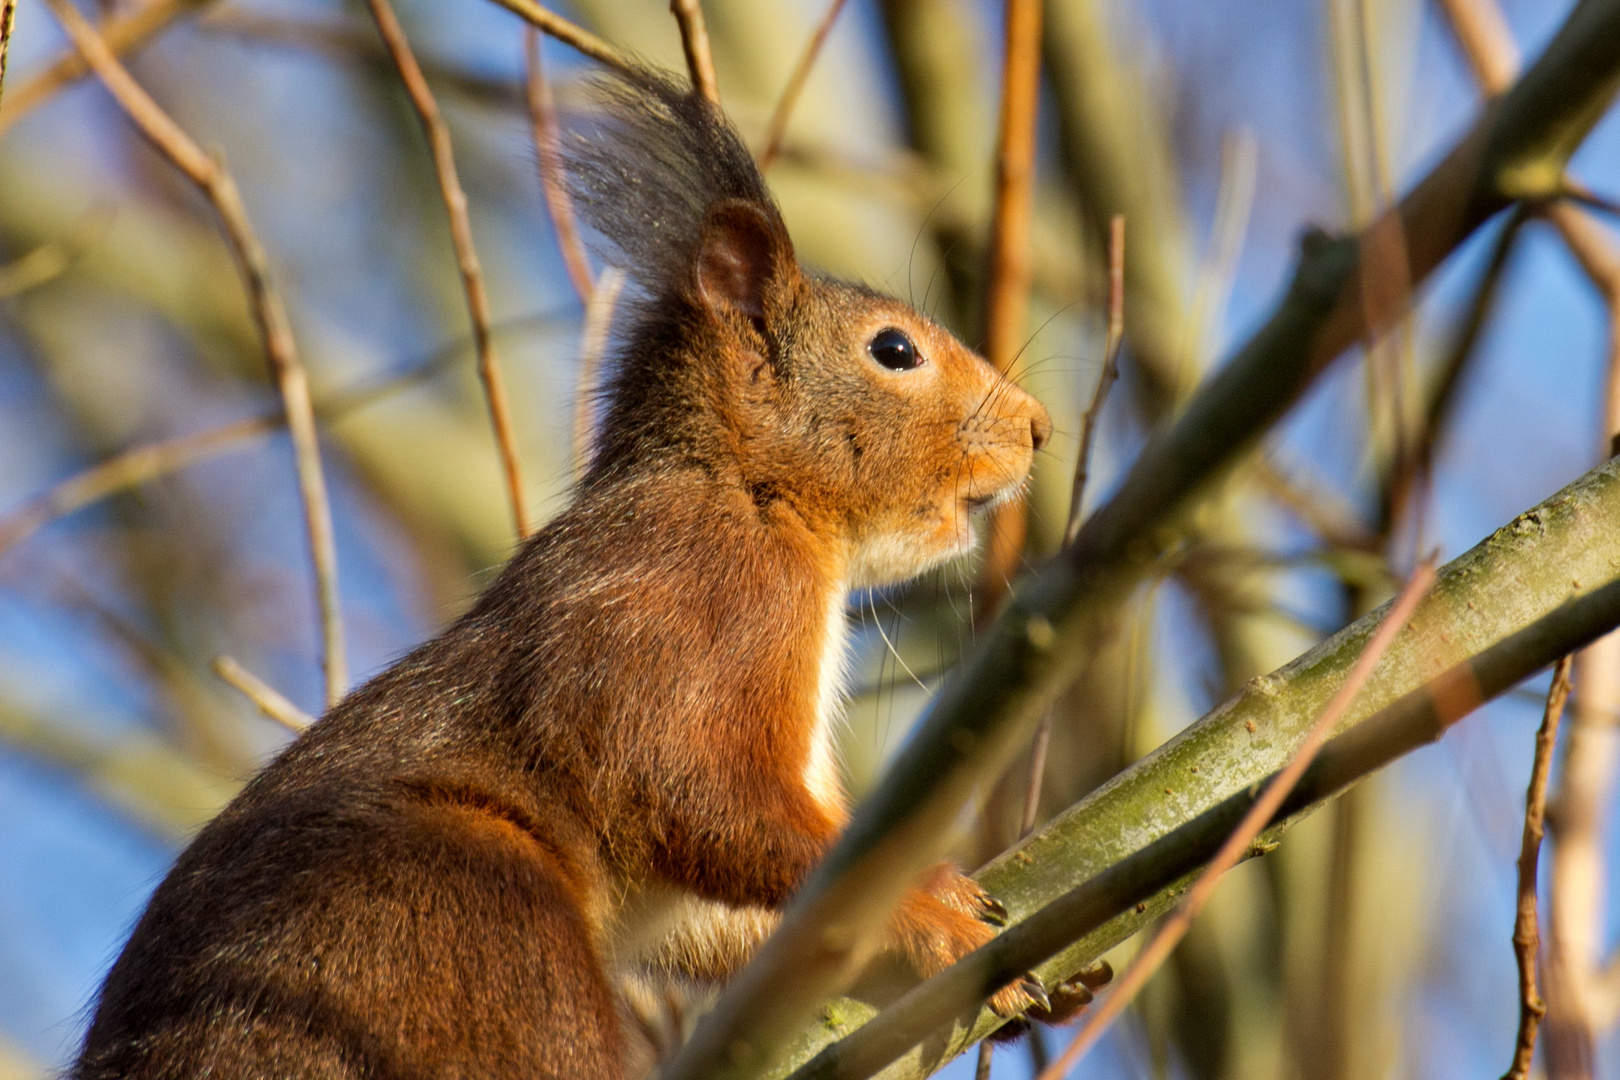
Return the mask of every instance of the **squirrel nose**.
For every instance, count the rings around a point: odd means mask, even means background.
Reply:
[[[1030,418],[1031,441],[1033,451],[1038,452],[1044,447],[1049,440],[1052,433],[1052,423],[1046,410],[1037,404],[1037,411]]]

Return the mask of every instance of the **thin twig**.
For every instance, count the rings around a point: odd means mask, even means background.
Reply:
[[[670,10],[679,25],[683,48],[694,90],[712,104],[719,105],[720,100],[708,34],[700,0],[670,0]]]
[[[1380,538],[1357,519],[1355,512],[1340,499],[1325,492],[1318,483],[1303,480],[1262,455],[1256,458],[1252,466],[1254,478],[1262,489],[1332,548],[1340,550],[1373,553],[1381,549]]]
[[[7,299],[44,284],[65,273],[82,254],[99,240],[111,223],[113,212],[109,205],[99,204],[91,209],[67,236],[42,243],[20,257],[0,267],[0,300]]]
[[[592,297],[593,279],[586,250],[579,231],[571,197],[567,189],[560,150],[559,128],[552,89],[543,69],[539,33],[532,25],[526,25],[524,36],[525,73],[525,95],[530,118],[540,180],[551,223],[567,273],[581,302],[588,305]]]
[[[1180,330],[1180,345],[1175,358],[1175,385],[1194,385],[1208,364],[1212,330],[1218,329],[1226,312],[1253,207],[1257,179],[1258,145],[1252,132],[1242,128],[1226,134],[1222,140],[1221,167],[1216,197],[1216,206],[1207,247],[1201,257],[1190,302]]]
[[[232,657],[227,655],[218,655],[211,661],[211,667],[220,678],[244,695],[266,716],[295,734],[300,734],[316,721],[269,684],[261,680]]]
[[[790,117],[817,58],[846,0],[831,0],[802,52],[786,86],[778,99],[769,123],[764,148],[757,159],[762,172],[769,169],[779,155]]]
[[[448,214],[453,245],[471,322],[478,369],[485,393],[506,483],[517,534],[520,540],[528,536],[528,519],[519,458],[515,443],[509,404],[490,326],[489,302],[471,228],[466,196],[458,177],[449,132],[436,102],[389,0],[366,1],[427,138],[442,198]]]
[[[203,6],[212,0],[155,0],[128,13],[111,18],[99,29],[102,39],[114,55],[122,55],[139,46],[166,28],[177,18]],[[14,90],[0,114],[0,134],[4,134],[20,119],[60,90],[89,74],[91,69],[76,48],[71,48],[44,69],[28,78]]]
[[[249,439],[275,431],[286,422],[284,412],[253,418],[144,445],[118,454],[65,479],[0,519],[0,555],[51,521],[82,508],[120,490],[131,488],[183,468],[244,447]]]
[[[1025,329],[1030,277],[1029,232],[1033,193],[1040,66],[1041,8],[1038,0],[1007,0],[1005,31],[1006,35],[999,132],[996,160],[996,196],[993,220],[986,307],[986,352],[992,363],[1005,373],[1017,357]]]
[[[1029,234],[1032,209],[1041,54],[1041,0],[1007,0],[1003,73],[996,164],[996,189],[988,267],[985,317],[987,358],[1004,374],[1010,373],[1026,330],[1031,267]],[[994,615],[1022,557],[1027,525],[1027,508],[1022,499],[998,505],[992,518],[985,560],[979,576],[976,615],[980,622]]]
[[[1168,917],[1150,943],[1138,954],[1115,988],[1087,1018],[1070,1046],[1040,1075],[1039,1080],[1060,1080],[1120,1013],[1174,949],[1215,890],[1224,874],[1241,861],[1300,779],[1350,704],[1436,579],[1432,557],[1417,567],[1343,682],[1322,711],[1283,770],[1267,786],[1172,915]]]
[[[615,306],[626,279],[625,273],[616,267],[606,267],[597,281],[586,309],[581,336],[579,367],[575,404],[573,447],[576,480],[582,477],[588,468],[594,435],[592,408],[596,386],[596,374],[606,349]]]
[[[0,0],[0,95],[3,95],[4,79],[6,74],[10,39],[14,29],[17,0]],[[3,103],[3,96],[0,96],[0,103]]]
[[[1114,215],[1110,224],[1108,312],[1103,365],[1090,403],[1083,415],[1079,449],[1072,485],[1065,539],[1065,543],[1071,543],[1078,532],[1082,521],[1083,497],[1089,474],[1089,463],[1098,421],[1109,391],[1118,374],[1118,359],[1124,336],[1125,219],[1123,215]]]
[[[251,11],[233,5],[213,9],[197,20],[196,28],[204,33],[227,36],[259,45],[276,46],[308,52],[393,73],[393,63],[369,20],[343,19],[288,18]],[[509,78],[476,72],[438,57],[418,54],[418,60],[429,83],[443,96],[447,90],[473,102],[503,108],[522,108],[522,88],[514,88]]]
[[[1528,1080],[1538,1028],[1548,1009],[1537,988],[1536,968],[1539,940],[1537,893],[1538,866],[1544,827],[1548,778],[1562,713],[1571,688],[1572,656],[1567,655],[1557,663],[1546,699],[1543,720],[1536,736],[1532,771],[1528,786],[1521,852],[1517,861],[1518,887],[1515,927],[1512,939],[1519,974],[1520,1016],[1514,1059],[1503,1080]]]
[[[0,555],[45,525],[119,491],[126,490],[245,447],[248,441],[286,427],[286,412],[279,409],[260,416],[129,448],[62,480],[0,517]],[[442,348],[399,373],[368,380],[314,404],[314,411],[318,421],[333,423],[396,392],[435,375],[458,359],[471,342],[464,338]],[[497,333],[537,319],[533,315],[496,324]]]
[[[77,49],[142,134],[196,184],[214,205],[244,278],[260,336],[289,421],[298,482],[313,565],[323,648],[327,705],[335,704],[346,688],[347,676],[337,577],[335,542],[330,504],[321,462],[307,373],[299,359],[286,309],[271,279],[267,255],[251,225],[233,178],[220,161],[206,154],[133,79],[92,26],[65,0],[46,0]]]
[[[608,66],[627,71],[634,71],[638,67],[632,59],[600,37],[542,7],[533,0],[492,0],[497,4],[513,12],[544,33],[569,45],[581,53]]]

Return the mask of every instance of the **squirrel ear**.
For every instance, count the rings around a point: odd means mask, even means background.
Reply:
[[[758,323],[765,318],[765,296],[773,280],[796,269],[792,248],[780,225],[756,205],[740,200],[732,200],[713,207],[704,221],[696,263],[696,282],[699,299],[712,310],[732,310]]]

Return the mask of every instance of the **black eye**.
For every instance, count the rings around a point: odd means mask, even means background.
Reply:
[[[869,352],[878,363],[889,370],[904,371],[918,367],[922,360],[912,340],[903,332],[894,328],[886,328],[877,333],[868,345]]]

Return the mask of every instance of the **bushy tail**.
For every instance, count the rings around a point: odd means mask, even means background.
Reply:
[[[740,199],[755,203],[779,223],[781,218],[749,150],[720,110],[669,76],[644,67],[605,74],[594,80],[592,97],[600,108],[571,132],[564,149],[569,189],[584,219],[614,250],[599,253],[634,276],[649,295],[661,295],[678,286],[693,265],[700,229],[709,208],[723,200]]]

